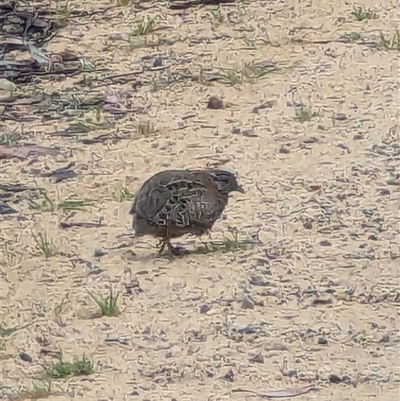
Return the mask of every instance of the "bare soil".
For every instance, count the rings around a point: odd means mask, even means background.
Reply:
[[[236,389],[267,391],[315,386],[300,400],[399,400],[399,357],[400,165],[398,11],[396,2],[268,1],[245,1],[235,4],[171,10],[164,1],[116,6],[105,0],[71,1],[67,24],[47,46],[48,53],[67,51],[79,55],[89,69],[72,76],[36,76],[31,83],[16,86],[19,99],[42,94],[46,102],[25,108],[32,121],[4,120],[1,130],[18,134],[17,145],[28,143],[58,149],[58,154],[37,154],[2,160],[0,170],[2,184],[21,184],[33,189],[15,193],[5,200],[18,213],[1,215],[1,380],[2,399],[24,399],[60,350],[67,362],[86,354],[94,363],[94,374],[53,380],[50,400],[242,400],[262,398]],[[201,239],[183,238],[179,242],[193,253],[174,260],[156,257],[156,242],[151,238],[134,239],[131,231],[130,198],[147,177],[165,168],[202,168],[219,166],[236,172],[247,194],[234,196],[207,241],[219,242],[232,237],[233,228],[239,230],[240,239],[258,239],[256,246],[208,253],[195,252]],[[87,292],[107,294],[111,285],[118,298],[119,316],[98,317],[96,304]],[[369,7],[376,12],[375,18],[358,21],[352,13],[354,7]],[[73,174],[59,182],[50,173],[71,163]],[[211,95],[225,101],[224,109],[206,108]],[[4,330],[30,324],[10,333]],[[72,198],[88,205],[66,202]]]

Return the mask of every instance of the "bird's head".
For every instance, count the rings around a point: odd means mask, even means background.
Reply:
[[[219,192],[223,194],[228,194],[235,191],[243,194],[245,192],[243,188],[239,185],[235,176],[235,175],[228,171],[222,170],[211,170],[210,173],[210,177],[217,187]]]

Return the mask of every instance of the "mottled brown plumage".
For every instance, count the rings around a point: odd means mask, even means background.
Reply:
[[[135,197],[130,213],[133,217],[133,228],[136,236],[151,235],[161,239],[160,255],[167,245],[170,254],[176,253],[169,240],[189,233],[198,237],[210,230],[216,221],[221,215],[228,202],[229,193],[233,191],[244,192],[232,173],[222,170],[167,170],[158,173],[145,181]]]

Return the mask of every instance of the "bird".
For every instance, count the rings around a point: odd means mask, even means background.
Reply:
[[[145,181],[135,195],[129,214],[133,216],[132,228],[136,237],[150,235],[160,239],[158,257],[162,254],[167,245],[169,257],[180,254],[179,249],[172,246],[170,240],[187,234],[200,236],[211,230],[216,220],[220,217],[228,202],[228,198],[231,192],[245,193],[244,189],[239,184],[235,175],[229,171],[217,169],[203,170],[197,169],[171,170],[160,171]]]

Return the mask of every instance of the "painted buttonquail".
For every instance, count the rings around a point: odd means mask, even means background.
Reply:
[[[228,202],[229,193],[235,191],[244,193],[243,189],[238,183],[235,176],[230,172],[222,170],[167,170],[155,174],[145,182],[137,193],[130,212],[133,217],[133,228],[136,236],[151,235],[160,239],[158,256],[162,253],[165,247],[168,247],[169,255],[178,254],[178,250],[171,245],[170,239],[187,234],[201,236],[212,228],[216,220],[220,217]]]

